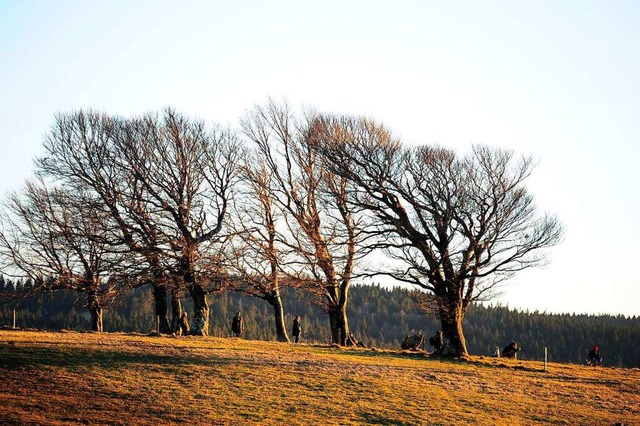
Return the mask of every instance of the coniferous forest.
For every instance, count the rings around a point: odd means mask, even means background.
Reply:
[[[589,349],[596,344],[600,346],[606,365],[620,367],[640,367],[640,334],[640,317],[575,314],[553,314],[536,312],[522,312],[501,306],[473,305],[465,319],[465,332],[470,354],[494,357],[497,348],[501,349],[512,340],[523,346],[518,358],[525,360],[541,360],[546,345],[550,362],[582,363]],[[379,285],[367,286],[356,285],[351,289],[348,316],[352,333],[369,347],[400,349],[400,343],[407,334],[423,331],[429,337],[439,329],[439,321],[422,313],[411,298],[408,290],[400,288],[389,289]],[[90,331],[90,321],[84,300],[69,292],[55,292],[22,299],[10,297],[12,293],[22,290],[30,283],[14,283],[0,276],[0,291],[4,297],[0,299],[0,326],[12,326],[14,309],[18,328]],[[272,307],[261,299],[228,291],[211,299],[209,331],[212,336],[231,337],[231,320],[237,310],[241,312],[245,321],[244,338],[258,340],[276,340]],[[104,331],[109,332],[131,332],[148,333],[155,330],[154,303],[151,285],[131,290],[123,299],[104,311]],[[324,312],[305,299],[304,293],[285,288],[282,295],[287,327],[290,328],[294,315],[301,315],[303,328],[302,342],[331,343],[331,336],[327,326],[328,318]],[[192,308],[189,298],[184,298],[181,302],[189,313]]]

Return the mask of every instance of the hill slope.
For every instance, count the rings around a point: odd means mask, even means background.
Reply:
[[[549,361],[581,363],[594,345],[600,345],[606,366],[629,367],[640,367],[640,346],[630,343],[640,341],[640,318],[600,315],[551,314],[535,312],[520,312],[503,307],[489,307],[473,305],[465,317],[464,328],[468,349],[471,354],[488,356],[495,353],[496,347],[502,348],[512,341],[518,342],[522,348],[519,357],[529,360],[542,360],[547,346]],[[438,321],[420,313],[406,289],[356,285],[351,289],[348,313],[351,331],[370,346],[397,349],[408,332],[421,330],[430,336],[442,327]],[[87,330],[90,325],[84,299],[77,300],[77,295],[58,292],[25,299],[0,298],[0,325],[12,325],[14,309],[16,314],[16,325],[20,328]],[[210,299],[210,336],[229,337],[231,320],[236,311],[241,311],[245,320],[245,338],[252,340],[276,340],[272,306],[254,297],[244,297],[236,293],[225,293]],[[105,331],[147,333],[156,327],[151,286],[146,286],[131,291],[115,306],[105,309],[104,318]],[[306,293],[283,289],[283,298],[286,324],[289,331],[295,314],[302,317],[305,342],[331,342],[327,315],[310,305]],[[182,304],[191,314],[192,310],[190,298],[186,298]]]
[[[3,424],[165,424],[183,422],[190,424],[515,424],[640,424],[640,369],[597,368],[551,363],[545,373],[542,362],[473,357],[468,361],[440,360],[426,357],[422,354],[231,339],[182,337],[178,338],[154,337],[131,334],[56,333],[0,330],[0,375],[3,385],[0,389],[0,418]]]

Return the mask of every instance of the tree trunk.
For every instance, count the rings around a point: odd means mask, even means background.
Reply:
[[[338,321],[340,340],[340,344],[344,346],[346,343],[347,338],[350,333],[345,305],[342,305],[338,313]]]
[[[444,340],[444,346],[443,355],[447,356],[464,357],[468,356],[466,341],[463,332],[462,325],[462,321],[464,317],[464,311],[461,304],[462,302],[457,303],[453,302],[447,307],[442,307],[440,310],[440,316],[442,329]]]
[[[180,323],[182,314],[182,308],[181,301],[176,293],[172,293],[171,298],[172,313],[171,330],[172,333],[177,333],[180,327]]]
[[[168,319],[167,290],[164,287],[152,284],[155,304],[156,321],[159,317],[159,332],[163,334],[171,334],[171,328]]]
[[[337,305],[329,309],[329,318],[331,330],[332,343],[341,345],[342,346],[346,345],[347,337],[349,334],[349,329],[346,311],[346,306]]]
[[[330,328],[331,336],[331,344],[340,344],[340,335],[338,321],[338,316],[336,312],[335,308],[330,308],[329,312],[328,312]]]
[[[266,295],[265,300],[273,307],[274,311],[274,315],[277,341],[282,342],[290,342],[286,329],[284,321],[284,314],[282,302],[279,290],[274,290]]]
[[[209,327],[209,307],[204,289],[198,283],[194,283],[188,286],[189,293],[192,298],[194,306],[194,312],[192,317],[191,332],[192,335],[207,336]]]
[[[87,292],[88,302],[88,309],[90,313],[91,319],[91,330],[98,332],[103,332],[103,313],[96,292]]]

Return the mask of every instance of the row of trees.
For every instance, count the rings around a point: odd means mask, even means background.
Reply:
[[[208,296],[232,289],[263,299],[273,308],[277,340],[288,341],[280,292],[283,287],[300,288],[329,316],[331,342],[346,345],[350,330],[347,312],[350,286],[358,278],[387,275],[422,289],[421,306],[438,317],[445,337],[446,354],[467,355],[467,346],[462,328],[464,315],[473,302],[489,298],[498,283],[520,270],[544,263],[547,248],[559,242],[563,230],[555,218],[538,214],[524,183],[534,165],[530,158],[515,159],[511,152],[478,146],[465,156],[441,147],[404,145],[381,124],[365,118],[308,113],[295,115],[287,106],[269,102],[250,111],[241,119],[239,132],[212,126],[169,110],[128,119],[90,111],[58,115],[44,142],[45,154],[36,160],[36,178],[10,197],[3,212],[0,251],[4,271],[18,272],[33,281],[33,291],[71,290],[86,294],[93,330],[103,331],[102,309],[123,294],[123,289],[152,285],[156,312],[163,334],[174,330],[182,311],[181,296],[188,295],[193,307],[193,334],[207,335],[210,316]],[[171,299],[172,317],[170,323],[167,299]],[[375,261],[362,261],[369,256],[377,256]]]
[[[479,355],[492,356],[496,347],[503,348],[509,341],[517,341],[523,346],[518,358],[530,360],[543,360],[544,347],[548,348],[549,359],[554,362],[583,363],[588,350],[596,343],[601,347],[606,366],[640,367],[640,346],[631,343],[640,340],[640,318],[636,317],[553,314],[534,312],[521,312],[503,307],[489,307],[474,305],[466,316],[464,325],[469,351]],[[353,325],[353,333],[368,345],[382,348],[399,349],[404,336],[411,332],[423,331],[430,336],[441,326],[438,322],[418,309],[408,290],[398,288],[390,289],[374,285],[361,286],[356,285],[351,289],[348,316]],[[16,309],[17,327],[87,330],[86,310],[79,306],[72,294],[55,293],[31,298],[0,303],[0,326],[12,324],[13,309]],[[245,297],[237,292],[226,292],[212,300],[209,334],[229,338],[231,319],[236,311],[240,311],[245,319],[245,332],[243,337],[248,339],[271,340],[276,339],[276,331],[273,325],[273,313],[268,305],[253,297]],[[157,326],[152,310],[153,294],[151,286],[144,286],[130,292],[123,303],[106,309],[104,322],[105,330],[147,333]],[[330,337],[324,312],[305,303],[298,291],[283,288],[282,297],[286,323],[290,329],[294,315],[301,315],[303,324],[303,342],[326,342]],[[190,308],[190,300],[184,299],[185,307]]]

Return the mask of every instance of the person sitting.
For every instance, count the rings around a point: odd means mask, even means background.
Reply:
[[[420,346],[424,346],[424,335],[421,331],[416,334],[407,335],[401,344],[401,348],[404,350],[410,350],[414,351],[419,350]]]
[[[596,366],[602,365],[602,358],[600,354],[599,348],[596,344],[593,348],[589,353],[587,359],[587,364],[590,365]]]
[[[517,342],[511,342],[509,345],[504,348],[502,352],[502,356],[508,358],[515,358],[517,353],[518,352],[519,352],[521,348],[519,346]]]
[[[353,334],[354,333],[350,332],[345,340],[345,345],[348,346],[354,346],[363,348],[366,347],[364,343],[356,338]]]

